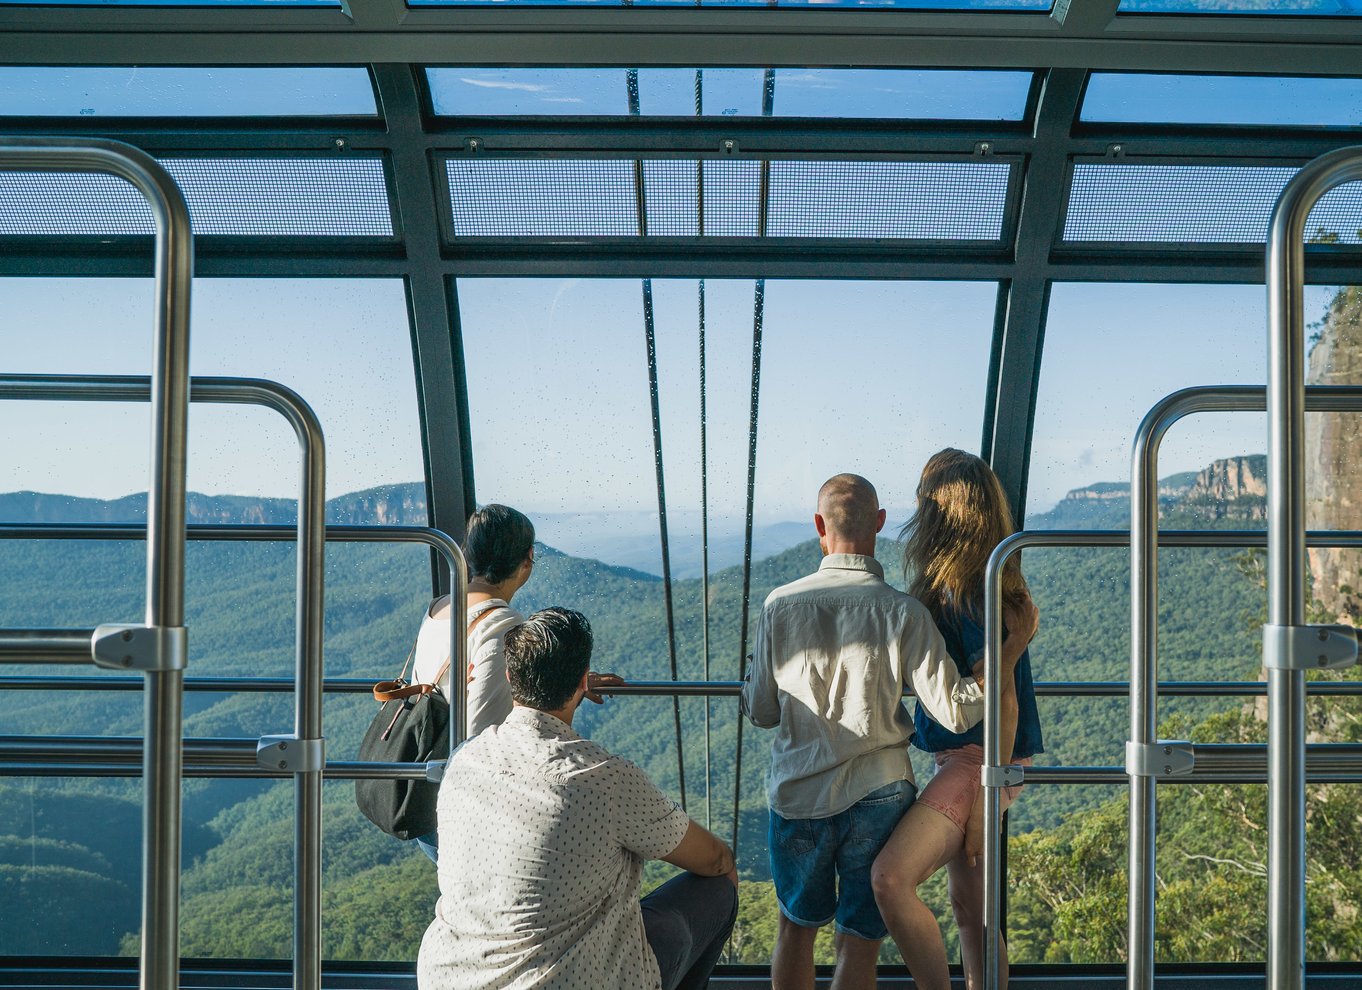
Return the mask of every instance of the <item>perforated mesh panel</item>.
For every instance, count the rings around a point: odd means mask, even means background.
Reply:
[[[1010,165],[1005,164],[914,162],[773,162],[771,168],[771,198],[768,231],[770,236],[997,240],[1001,237]]]
[[[394,232],[382,162],[375,159],[329,160],[305,159],[171,159],[161,162],[182,188],[195,233],[204,235],[289,236],[391,236]],[[122,180],[104,175],[39,173],[0,173],[0,235],[131,235],[154,233],[151,212],[136,189]]]
[[[642,163],[646,224],[639,224],[634,163],[630,161],[461,159],[447,161],[455,236],[516,237],[699,236],[702,212],[704,236],[745,237],[760,236],[761,163],[753,160],[708,160],[703,163],[704,202],[700,202],[696,161],[652,160]],[[1004,163],[774,161],[770,165],[766,236],[785,237],[999,240],[1002,235],[1011,165]]]
[[[758,231],[760,163],[755,161],[703,161],[704,217],[705,236],[734,237],[756,236]],[[701,233],[697,196],[699,187],[696,162],[670,160],[644,162],[644,182],[648,214],[648,234],[660,236],[697,236]]]
[[[1065,241],[1233,243],[1265,243],[1272,211],[1281,192],[1298,170],[1288,167],[1076,164],[1064,230]],[[1324,196],[1310,213],[1305,230],[1308,239],[1337,238],[1338,243],[1362,243],[1362,183],[1353,182],[1339,187]]]
[[[446,163],[453,213],[454,231],[457,236],[631,236],[639,233],[632,162],[621,160],[598,161],[562,160],[450,160]]]

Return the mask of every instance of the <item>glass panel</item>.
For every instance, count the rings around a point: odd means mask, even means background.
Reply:
[[[633,6],[648,7],[802,7],[862,9],[941,10],[986,10],[1048,12],[1051,6],[1050,0],[698,0],[582,0],[407,0],[411,7],[436,6],[504,6],[605,7]]]
[[[641,679],[670,677],[662,582],[642,283],[636,280],[460,279],[457,286],[468,373],[470,414],[480,501],[512,503],[532,516],[541,542],[534,577],[514,602],[522,610],[558,603],[582,609],[596,626],[595,667]],[[874,480],[890,518],[884,534],[890,538],[911,511],[919,466],[940,446],[977,447],[997,293],[995,283],[811,282],[765,282],[751,601],[759,604],[773,588],[816,569],[819,551],[811,519],[818,486],[832,474],[852,469]],[[690,280],[655,280],[651,284],[680,678],[705,677],[701,547],[702,497],[708,502],[710,676],[719,680],[739,677],[742,564],[756,286],[750,281],[705,281],[706,489],[701,494],[699,284]],[[776,914],[765,854],[765,769],[769,763],[769,735],[745,728],[739,849],[743,872],[743,927],[730,960],[769,961]],[[736,706],[711,704],[709,777],[705,771],[705,701],[687,697],[680,704],[688,810],[726,836],[732,827]],[[681,787],[670,699],[618,698],[578,713],[583,733],[638,762],[672,794]],[[822,360],[828,328],[842,322],[855,312],[859,360]],[[898,549],[886,540],[881,553],[889,579],[901,585]],[[504,367],[508,347],[518,355],[514,374]]]
[[[312,404],[327,434],[328,517],[332,522],[425,525],[428,519],[405,287],[399,280],[199,280],[194,285],[192,373],[265,377],[289,384]],[[0,920],[0,955],[115,955],[130,950],[139,894],[141,781],[47,780],[0,782],[0,885],[7,903],[43,907]],[[292,785],[237,780],[187,780],[185,787],[185,953],[230,958],[291,956]],[[0,517],[5,522],[129,522],[143,517],[147,471],[148,406],[137,404],[10,402],[0,425],[9,471]],[[187,551],[186,607],[191,647],[189,677],[292,677],[294,666],[295,549],[291,543],[191,543]],[[0,336],[14,373],[144,374],[150,355],[151,280],[7,279],[0,292]],[[327,551],[325,658],[328,677],[390,678],[401,668],[430,596],[429,552],[417,545],[331,545]],[[421,873],[408,863],[414,851],[359,820],[349,782],[328,785],[326,812],[326,953],[337,958],[385,958],[410,950],[371,924],[377,915],[429,922],[433,876],[424,858]],[[190,414],[188,515],[190,523],[287,523],[295,520],[299,455],[292,431],[279,415],[247,407],[194,404]],[[141,542],[0,542],[1,626],[89,627],[102,622],[139,621],[143,610],[145,550]],[[141,736],[141,679],[133,691],[65,693],[0,690],[0,722],[28,733]],[[186,736],[250,738],[291,730],[294,707],[290,693],[189,692],[185,704]],[[324,727],[331,757],[351,759],[376,706],[366,695],[329,698]],[[412,892],[411,907],[386,905],[386,881]],[[54,676],[52,668],[6,668],[2,674]],[[89,920],[90,895],[103,898],[101,921]]]
[[[778,117],[913,118],[1020,120],[1024,116],[1033,74],[1005,71],[792,69],[774,69],[773,114]],[[427,74],[434,110],[438,115],[628,115],[628,70],[561,68],[429,68]],[[646,116],[761,116],[766,69],[638,69],[639,112]]]
[[[1362,16],[1362,7],[1354,0],[1121,0],[1117,13],[1155,13],[1284,16]]]
[[[1163,122],[1176,124],[1362,127],[1362,79],[1346,78],[1184,75],[1180,74],[1095,73],[1090,76],[1081,113],[1083,121],[1123,123]]]
[[[103,6],[126,7],[171,7],[194,8],[217,7],[257,7],[341,7],[341,0],[0,0],[0,5],[28,6],[71,6],[84,7]]]
[[[1248,286],[1059,284],[1052,291],[1032,450],[1028,528],[1128,528],[1129,462],[1135,429],[1153,402],[1178,388],[1208,383],[1261,384],[1266,376],[1262,287]],[[1011,819],[1026,832],[1009,845],[1009,889],[1031,935],[1012,944],[1013,957],[1060,962],[1111,961],[1124,940],[1124,838],[1110,854],[1107,838],[1125,830],[1125,798],[1104,802],[1089,788],[1048,787],[1025,795]],[[1263,820],[1262,788],[1172,786],[1160,792],[1159,959],[1184,962],[1261,960],[1263,850],[1260,833],[1242,823]],[[1259,681],[1266,605],[1262,550],[1166,549],[1160,552],[1159,661],[1163,681]],[[1129,681],[1129,570],[1125,550],[1028,551],[1025,571],[1042,613],[1041,629],[1032,649],[1038,678]],[[1168,528],[1262,529],[1266,507],[1265,418],[1261,413],[1202,414],[1177,425],[1162,443],[1159,464],[1162,525]],[[1350,498],[1362,435],[1356,415],[1310,413],[1306,420],[1308,524],[1312,529],[1350,529],[1362,523]],[[1043,698],[1047,763],[1119,765],[1128,716],[1126,699]],[[1357,287],[1307,287],[1304,307],[1313,332],[1308,347],[1308,383],[1342,384],[1362,381],[1362,298]],[[1261,742],[1266,738],[1262,697],[1161,698],[1158,735],[1201,742]],[[1361,562],[1356,551],[1315,550],[1310,553],[1312,621],[1356,616]],[[1342,938],[1324,896],[1312,890],[1309,948],[1311,959],[1357,959],[1360,946]],[[1352,741],[1360,707],[1354,698],[1311,698],[1311,740]],[[1309,803],[1312,822],[1358,801],[1357,788],[1313,788]],[[1359,842],[1358,817],[1349,817],[1338,835],[1323,837],[1314,870],[1337,861],[1337,845]],[[1182,938],[1190,924],[1213,935]],[[1342,880],[1327,897],[1342,896]],[[1355,671],[1328,677],[1353,680]]]
[[[1157,165],[1105,165],[1075,164],[1064,230],[1065,241],[1265,243],[1271,214],[1281,192],[1298,170],[1287,167]],[[1362,182],[1349,182],[1330,191],[1312,208],[1305,227],[1312,242],[1362,244]]]
[[[369,74],[362,68],[304,67],[265,68],[217,67],[209,68],[155,67],[30,67],[0,66],[0,111],[9,116],[178,117],[375,115],[376,105]]]
[[[1002,234],[1011,166],[1003,163],[774,161],[770,163],[766,231],[760,229],[761,163],[753,161],[645,161],[641,172],[647,218],[640,224],[635,163],[627,160],[465,159],[447,160],[455,237],[506,237],[533,236],[573,237],[692,236],[749,236],[999,240]],[[702,207],[699,195],[702,168],[704,191]]]
[[[164,159],[162,163],[183,191],[196,235],[335,237],[339,236],[390,237],[394,234],[383,161],[379,159],[179,159]],[[150,235],[154,229],[151,214],[143,198],[129,183],[109,175],[7,172],[0,174],[0,200],[10,207],[0,217],[0,235],[35,236]]]

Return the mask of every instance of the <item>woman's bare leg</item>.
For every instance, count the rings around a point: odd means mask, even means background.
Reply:
[[[888,842],[876,858],[872,871],[872,883],[877,904],[887,927],[919,990],[950,990],[948,963],[938,921],[918,895],[918,886],[959,855],[963,845],[963,834],[948,818],[923,804],[915,803],[900,821]]]
[[[967,990],[983,990],[983,956],[984,934],[983,899],[983,870],[982,859],[974,866],[970,866],[962,853],[948,863],[949,885],[952,908],[959,931],[962,958]],[[1000,939],[1000,989],[1005,990],[1008,980],[1008,957],[1005,943]]]

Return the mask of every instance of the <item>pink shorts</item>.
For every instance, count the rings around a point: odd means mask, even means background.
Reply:
[[[937,771],[916,800],[946,817],[963,833],[981,787],[982,747],[976,744],[970,744],[960,748],[941,751],[935,754]],[[1001,789],[1002,810],[1006,810],[1019,794],[1023,785]],[[1020,765],[1030,766],[1032,762],[1029,757],[1014,761]]]

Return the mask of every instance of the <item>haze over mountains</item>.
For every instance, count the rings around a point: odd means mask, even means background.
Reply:
[[[656,511],[622,513],[532,513],[538,541],[570,556],[583,557],[660,576],[662,570]],[[1212,518],[1261,518],[1261,504],[1265,494],[1265,455],[1248,455],[1218,460],[1200,472],[1181,472],[1162,479],[1159,492],[1165,509],[1181,505]],[[126,523],[146,520],[146,495],[136,494],[105,500],[24,491],[0,494],[0,521],[23,523]],[[414,481],[341,495],[328,501],[326,516],[328,524],[427,525],[425,485]],[[1097,482],[1071,491],[1049,511],[1028,517],[1029,528],[1107,528],[1128,525],[1129,491],[1125,482]],[[190,493],[187,498],[187,521],[192,524],[254,524],[291,525],[296,519],[296,503],[291,499]],[[695,578],[703,571],[699,512],[673,509],[668,515],[672,574],[675,579]],[[813,539],[812,521],[774,521],[754,526],[752,556],[758,561]],[[742,562],[744,536],[742,518],[722,517],[709,520],[709,567],[711,575]]]

